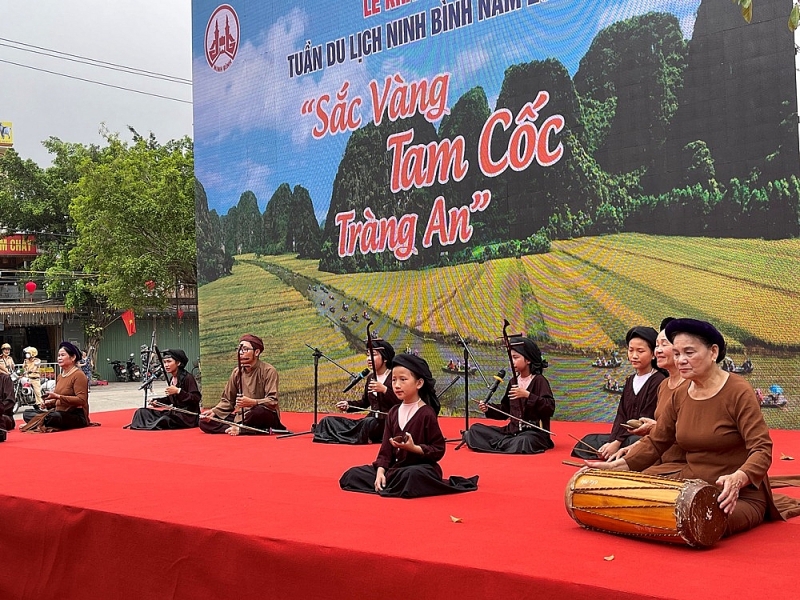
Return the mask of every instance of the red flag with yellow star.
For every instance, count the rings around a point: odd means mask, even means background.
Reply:
[[[125,326],[127,332],[129,336],[131,336],[136,333],[135,315],[133,309],[129,309],[122,313],[121,317]]]

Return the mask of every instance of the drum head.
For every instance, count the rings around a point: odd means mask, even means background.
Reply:
[[[675,512],[677,528],[680,535],[690,546],[699,547],[710,547],[720,539],[725,532],[727,517],[717,502],[719,491],[716,487],[700,480],[686,480],[676,503]]]

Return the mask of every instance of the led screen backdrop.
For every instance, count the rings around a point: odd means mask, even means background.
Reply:
[[[363,369],[366,325],[398,349],[417,352],[429,361],[438,378],[445,414],[463,414],[465,344],[472,409],[506,359],[498,343],[504,319],[539,342],[548,358],[559,419],[610,419],[618,397],[603,390],[606,379],[622,382],[631,368],[601,369],[591,363],[624,351],[624,334],[632,325],[658,325],[665,316],[690,316],[713,321],[728,338],[733,363],[753,362],[749,380],[775,402],[764,410],[771,426],[800,427],[800,256],[798,238],[798,129],[794,39],[786,26],[791,0],[758,0],[752,25],[744,24],[736,6],[721,0],[430,0],[244,1],[227,4],[198,0],[193,3],[195,126],[201,334],[205,403],[215,402],[234,364],[238,335],[251,331],[266,340],[264,358],[278,368],[283,406],[309,410],[313,404],[316,349],[319,409],[329,411],[352,373]]]

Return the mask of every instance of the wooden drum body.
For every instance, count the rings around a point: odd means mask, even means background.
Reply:
[[[701,480],[677,480],[635,472],[624,472],[582,468],[570,479],[565,496],[567,512],[584,528],[660,541],[684,544],[695,547],[709,547],[720,539],[725,531],[726,516],[717,503],[718,489]]]

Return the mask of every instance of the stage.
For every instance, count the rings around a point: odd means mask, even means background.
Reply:
[[[84,599],[323,598],[615,598],[720,598],[749,596],[791,598],[796,592],[796,553],[800,543],[800,520],[767,524],[703,550],[640,541],[584,530],[569,517],[564,507],[565,485],[576,469],[562,464],[574,442],[567,436],[607,430],[608,425],[554,423],[556,449],[538,456],[481,455],[451,443],[441,464],[446,475],[480,475],[478,492],[408,501],[340,491],[337,479],[347,467],[373,462],[378,446],[345,447],[312,443],[310,435],[291,438],[207,435],[197,430],[168,432],[124,431],[132,410],[96,414],[100,427],[47,435],[12,432],[0,448],[2,462],[0,554],[4,568],[0,583],[0,599]],[[800,458],[800,431],[773,431],[773,474],[800,473],[800,461],[778,461],[782,453]],[[284,413],[284,423],[294,431],[308,430],[312,415]],[[441,419],[445,435],[456,437],[464,419]],[[800,489],[787,492],[800,498]]]

